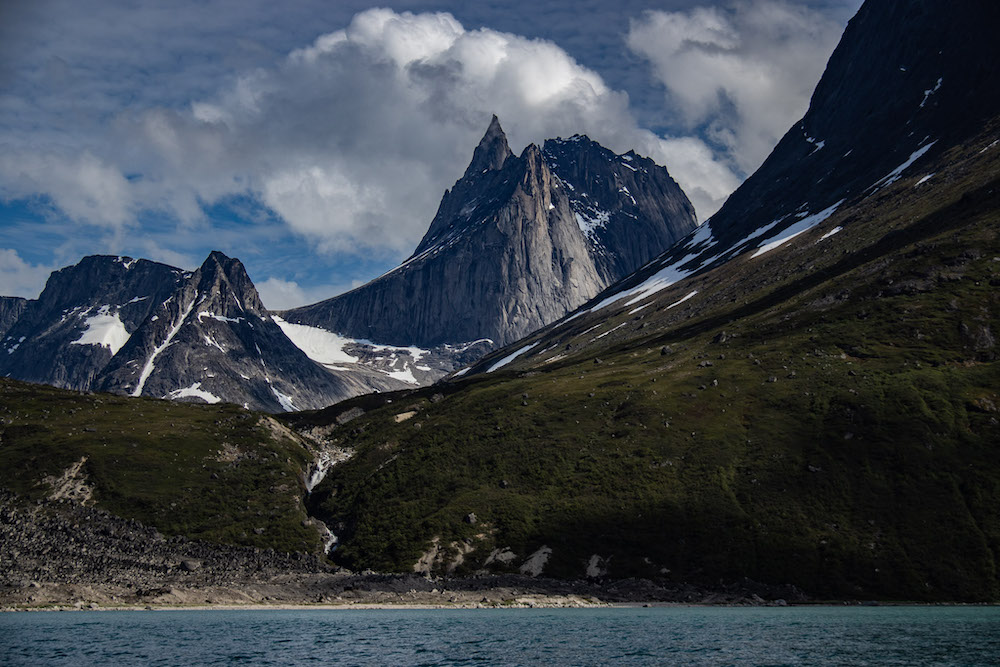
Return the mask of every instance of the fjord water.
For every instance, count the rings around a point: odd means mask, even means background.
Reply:
[[[509,664],[637,665],[654,664],[717,665],[986,665],[1000,662],[1000,607],[905,607],[724,608],[720,607],[476,610],[217,610],[14,613],[0,615],[0,662],[6,665],[200,665],[233,664],[275,665],[336,664],[426,665]]]

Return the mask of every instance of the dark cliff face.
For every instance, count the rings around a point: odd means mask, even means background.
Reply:
[[[11,352],[0,356],[0,374],[20,379],[74,389],[88,389],[93,380],[128,338],[161,302],[169,297],[185,277],[182,271],[156,262],[111,256],[90,256],[73,266],[54,272],[37,300],[28,303],[19,318],[7,333],[5,348],[17,347]]]
[[[994,36],[1000,21],[1000,4],[985,0],[951,3],[923,0],[900,2],[883,1],[867,2],[850,22],[813,95],[805,118],[789,130],[760,169],[739,188],[710,222],[714,236],[730,243],[779,218],[802,210],[819,211],[845,199],[848,203],[871,193],[883,179],[919,152],[929,158],[980,129],[984,120],[1000,110],[1000,94],[995,65],[1000,55],[1000,43]],[[787,225],[781,222],[774,231]]]
[[[500,345],[512,342],[557,319],[666,248],[695,226],[693,208],[664,169],[633,154],[618,156],[587,139],[547,142],[545,151],[531,144],[518,156],[513,155],[495,116],[463,177],[445,194],[435,217],[413,256],[393,271],[349,293],[283,314],[289,321],[316,326],[350,336],[394,344],[438,345],[487,338]]]
[[[992,35],[1000,21],[1000,4],[978,0],[958,4],[919,0],[899,2],[879,0],[865,3],[850,22],[814,92],[806,115],[785,134],[769,157],[705,225],[663,254],[650,266],[616,285],[607,294],[627,292],[658,274],[672,280],[718,266],[743,253],[788,236],[865,200],[903,176],[915,174],[951,147],[980,132],[1000,107],[1000,88],[997,84],[996,64],[1000,59],[1000,42]]]
[[[24,311],[30,301],[20,297],[0,297],[0,340],[3,339],[7,332],[16,322]]]
[[[670,176],[666,168],[631,151],[620,156],[586,137],[577,135],[567,140],[547,140],[543,147],[543,155],[548,166],[568,190],[567,194],[575,217],[584,232],[603,278],[610,283],[634,272],[656,256],[663,248],[671,246],[695,227],[696,219],[694,208],[679,186]]]

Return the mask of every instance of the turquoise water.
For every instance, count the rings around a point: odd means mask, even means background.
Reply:
[[[735,608],[673,607],[657,608],[538,610],[375,610],[167,611],[12,613],[0,615],[0,665],[325,665],[651,665],[1000,665],[1000,607],[859,607]]]

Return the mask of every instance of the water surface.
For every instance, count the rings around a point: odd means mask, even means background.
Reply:
[[[0,664],[9,665],[329,665],[638,665],[659,664],[706,665],[1000,665],[1000,607],[820,607],[744,608],[705,607],[479,610],[231,610],[14,613],[0,614]]]

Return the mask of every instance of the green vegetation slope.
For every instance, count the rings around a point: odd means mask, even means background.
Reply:
[[[706,582],[746,577],[772,584],[794,583],[813,596],[946,600],[997,600],[1000,545],[1000,387],[995,336],[1000,329],[1000,150],[991,148],[995,124],[978,139],[945,153],[926,169],[936,176],[919,184],[919,173],[844,206],[825,223],[761,257],[744,256],[626,307],[611,307],[551,327],[516,345],[537,344],[503,369],[408,393],[364,397],[293,418],[299,426],[333,425],[332,437],[358,450],[355,458],[333,469],[311,498],[311,509],[342,538],[334,560],[354,568],[408,571],[418,567],[438,572],[512,571],[545,561],[544,574],[570,578],[640,576]],[[365,413],[338,426],[354,407]],[[516,348],[511,348],[478,366],[484,368]],[[674,306],[694,289],[698,295]]]

